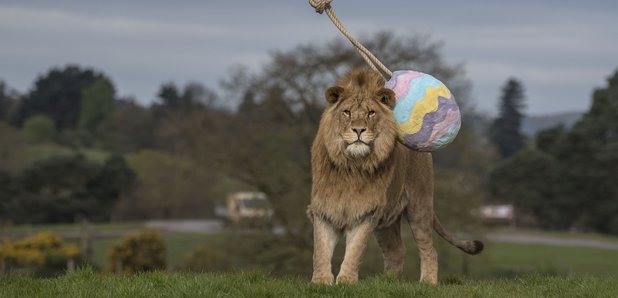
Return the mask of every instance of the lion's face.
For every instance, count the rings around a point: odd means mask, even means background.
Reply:
[[[335,110],[338,115],[338,133],[342,140],[345,154],[352,158],[363,158],[370,154],[374,145],[377,130],[379,130],[378,125],[384,117],[389,115],[384,115],[376,101],[371,99],[364,99],[360,100],[352,98],[349,98],[341,103]]]
[[[361,70],[352,72],[340,80],[336,86],[328,88],[325,95],[329,105],[326,110],[321,125],[325,127],[328,132],[325,140],[329,154],[333,160],[342,157],[349,161],[357,161],[370,160],[377,163],[387,158],[395,145],[397,128],[391,109],[395,99],[395,95],[393,91],[384,87],[384,79],[376,73],[369,70]]]

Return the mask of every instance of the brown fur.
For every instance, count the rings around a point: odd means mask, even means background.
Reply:
[[[337,283],[355,283],[358,278],[358,269],[368,237],[374,233],[383,252],[385,270],[398,274],[402,272],[405,251],[400,234],[400,220],[402,216],[408,220],[418,247],[421,261],[421,282],[437,283],[437,256],[432,243],[432,232],[434,228],[446,240],[468,253],[475,254],[482,250],[482,242],[455,240],[443,229],[433,211],[433,170],[431,154],[412,151],[396,141],[397,128],[391,109],[395,99],[393,91],[383,87],[385,82],[380,75],[368,69],[350,71],[325,93],[328,104],[323,114],[312,149],[312,167],[313,181],[311,202],[307,212],[314,225],[314,270],[312,282],[332,284],[334,277],[331,271],[332,252],[337,241],[337,233],[343,232],[346,238],[346,253],[337,278]]]

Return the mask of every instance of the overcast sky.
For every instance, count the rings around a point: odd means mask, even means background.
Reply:
[[[191,0],[179,1],[157,0],[112,0],[102,1],[80,0],[0,0],[0,79],[22,93],[30,89],[35,78],[51,67],[74,63],[102,70],[113,79],[120,95],[133,96],[143,103],[151,102],[162,82],[172,81],[182,84],[192,80],[216,88],[219,80],[234,66],[245,65],[254,71],[269,60],[269,51],[276,49],[287,50],[301,43],[328,41],[341,36],[325,15],[317,15],[305,0],[240,1],[236,0]],[[499,0],[437,1],[393,0],[333,0],[333,7],[347,28],[358,37],[382,30],[391,30],[401,35],[428,34],[436,41],[444,41],[442,54],[448,63],[464,63],[467,77],[473,84],[473,96],[480,111],[495,113],[501,85],[513,75],[522,81],[526,89],[528,113],[535,114],[586,110],[589,106],[592,89],[605,85],[605,79],[618,68],[618,0],[563,1],[533,0],[507,1]]]

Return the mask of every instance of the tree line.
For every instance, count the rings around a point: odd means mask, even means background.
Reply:
[[[514,204],[518,209],[519,216],[518,221],[519,225],[552,229],[590,231],[605,233],[618,234],[618,188],[615,181],[618,177],[618,71],[607,79],[607,83],[605,87],[594,90],[590,109],[570,128],[561,125],[541,131],[529,140],[525,140],[518,131],[523,107],[523,87],[515,80],[510,81],[504,86],[500,115],[492,125],[492,139],[504,158],[493,165],[489,175],[490,198],[493,202]]]

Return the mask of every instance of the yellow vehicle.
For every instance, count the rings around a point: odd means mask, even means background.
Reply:
[[[273,211],[269,203],[265,194],[260,192],[237,192],[229,194],[226,200],[227,206],[227,219],[231,222],[235,223],[248,220],[251,221],[255,220],[260,221],[264,220],[269,221],[273,214]]]

